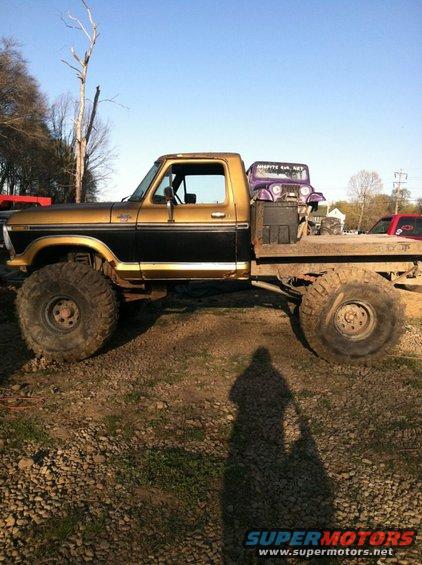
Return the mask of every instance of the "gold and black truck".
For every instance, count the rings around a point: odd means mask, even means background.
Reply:
[[[388,235],[358,235],[320,236],[306,235],[305,217],[299,215],[297,205],[291,198],[273,203],[252,200],[242,158],[236,153],[167,154],[158,158],[130,198],[123,202],[61,205],[22,211],[12,216],[4,226],[4,240],[10,256],[8,265],[26,272],[27,276],[18,294],[17,307],[22,332],[28,346],[39,356],[58,361],[75,361],[88,357],[100,349],[116,328],[120,301],[160,299],[179,281],[206,280],[246,280],[255,286],[287,295],[300,303],[299,312],[301,327],[308,343],[319,356],[336,363],[368,363],[388,353],[395,344],[404,328],[403,308],[395,285],[422,285],[422,242]]]

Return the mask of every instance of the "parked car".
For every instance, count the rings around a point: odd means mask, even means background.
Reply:
[[[416,214],[393,214],[384,217],[377,221],[377,223],[370,229],[368,233],[373,234],[380,234],[397,235],[403,237],[408,237],[414,239],[422,240],[422,215]]]
[[[384,234],[401,236],[422,241],[422,215],[416,214],[394,214],[381,218],[369,231],[370,234]],[[406,290],[422,292],[422,286],[413,285],[405,284],[407,285],[402,285]]]
[[[9,195],[0,195],[0,247],[4,246],[2,225],[6,223],[10,216],[19,211],[30,207],[49,206],[53,203],[50,197],[27,196]]]

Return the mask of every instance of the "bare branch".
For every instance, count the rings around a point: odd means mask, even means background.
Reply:
[[[93,27],[95,28],[96,27],[96,23],[93,20],[91,11],[86,1],[84,0],[82,0],[82,2],[85,7],[88,14],[89,19],[92,26]]]
[[[68,14],[68,18],[72,20],[77,22],[78,26],[76,26],[75,25],[76,29],[80,29],[87,37],[89,41],[91,41],[91,37],[85,27],[79,19],[73,16],[69,13]]]
[[[80,69],[77,68],[72,65],[67,61],[63,59],[61,59],[61,63],[62,62],[68,66],[72,69],[77,72],[78,76],[79,78],[80,76]]]
[[[116,101],[116,98],[120,95],[118,94],[117,94],[112,97],[99,100],[99,103],[106,102],[112,103],[117,105],[127,110],[129,110],[131,109],[127,106],[123,104]]]
[[[72,46],[70,50],[70,51],[75,60],[82,66],[83,66],[83,63],[79,56],[76,52],[74,48]]]

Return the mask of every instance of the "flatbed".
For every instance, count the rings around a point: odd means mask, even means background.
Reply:
[[[254,248],[256,258],[299,257],[352,257],[399,256],[402,260],[406,257],[420,257],[422,253],[422,242],[398,236],[363,234],[359,235],[345,234],[347,235],[314,235],[306,236],[297,242],[289,245],[283,244],[255,244]]]

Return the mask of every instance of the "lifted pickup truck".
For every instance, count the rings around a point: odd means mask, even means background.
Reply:
[[[298,240],[298,222],[297,203],[251,201],[244,165],[239,155],[234,153],[166,154],[157,160],[130,198],[126,202],[54,206],[44,209],[23,211],[10,218],[4,229],[5,241],[11,257],[9,266],[26,270],[29,274],[19,293],[17,304],[21,328],[27,343],[36,355],[59,361],[81,360],[95,353],[113,333],[118,318],[119,300],[156,299],[163,297],[175,281],[199,279],[248,280],[255,286],[284,294],[300,302],[301,327],[308,342],[317,354],[330,361],[340,363],[368,363],[389,352],[403,330],[403,309],[394,284],[421,284],[422,243],[415,240],[379,235],[343,236],[304,236]]]

